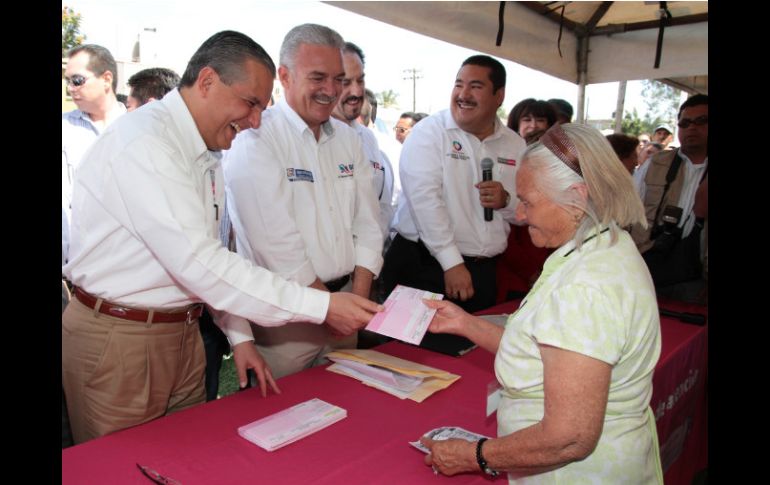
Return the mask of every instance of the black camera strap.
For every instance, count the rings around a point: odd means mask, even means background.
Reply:
[[[655,216],[653,220],[653,224],[656,224],[659,216],[664,204],[665,198],[669,189],[671,184],[675,179],[679,170],[682,160],[679,153],[679,149],[677,148],[673,159],[666,176],[666,184],[663,191]]]

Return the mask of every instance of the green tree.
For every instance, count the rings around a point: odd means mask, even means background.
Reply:
[[[645,99],[645,103],[647,107],[647,113],[645,116],[645,120],[650,122],[652,128],[661,124],[667,124],[672,126],[676,123],[681,94],[680,90],[654,80],[646,80],[642,82],[642,94]]]
[[[70,7],[64,6],[62,9],[62,57],[65,57],[67,52],[74,47],[82,44],[86,38],[86,36],[80,32],[81,14],[77,13]]]
[[[386,108],[398,106],[398,94],[391,89],[389,89],[376,94],[376,96],[380,105]]]
[[[503,106],[500,106],[497,110],[496,114],[498,118],[507,122],[508,114],[508,113]]]
[[[636,108],[630,113],[627,110],[621,123],[621,127],[622,133],[631,136],[638,136],[643,133],[650,134],[653,127],[651,127],[649,117],[642,119],[639,116]]]

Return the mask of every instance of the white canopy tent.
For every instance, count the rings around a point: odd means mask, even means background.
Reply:
[[[689,92],[708,93],[708,2],[644,2],[640,1],[602,2],[346,2],[330,1],[326,3],[400,27],[474,50],[512,61],[579,85],[577,118],[582,121],[585,84],[644,79],[656,79]],[[658,66],[655,68],[661,24],[663,25]]]

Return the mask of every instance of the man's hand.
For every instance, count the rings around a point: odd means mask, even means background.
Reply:
[[[343,292],[339,292],[330,294],[330,300],[325,322],[330,326],[334,333],[346,336],[351,335],[358,330],[364,327],[376,313],[384,310],[383,306],[354,294]]]
[[[508,194],[499,181],[484,181],[475,185],[479,190],[480,201],[482,206],[486,208],[500,209],[505,207]]]
[[[444,272],[445,290],[448,297],[452,299],[458,299],[461,301],[465,301],[473,297],[474,291],[471,276],[464,263],[460,263]]]
[[[253,369],[257,377],[263,398],[267,396],[267,385],[268,383],[275,393],[280,394],[281,392],[274,380],[269,367],[257,350],[253,341],[249,340],[236,345],[233,349],[233,354],[239,380],[239,384],[241,388],[245,388],[248,382],[247,373],[247,369]]]

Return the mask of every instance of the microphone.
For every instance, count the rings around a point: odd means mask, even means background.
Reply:
[[[481,160],[482,178],[483,181],[492,181],[492,174],[493,162],[491,158],[487,157]],[[484,221],[493,221],[493,209],[485,207],[484,210]]]

